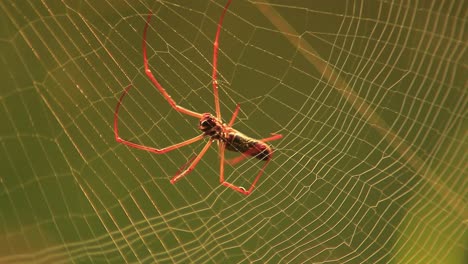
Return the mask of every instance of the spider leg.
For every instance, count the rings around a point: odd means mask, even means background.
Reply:
[[[220,165],[220,183],[224,186],[228,187],[243,194],[247,195],[245,188],[234,185],[233,184],[226,181],[225,182],[224,175],[224,158],[225,147],[226,147],[225,143],[221,142],[219,145]]]
[[[272,158],[272,152],[270,155],[270,159],[266,161],[260,170],[251,186],[250,187],[244,194],[248,195],[249,194],[252,192],[255,187],[256,184],[262,175],[267,165],[268,165]]]
[[[184,177],[192,171],[196,166],[208,149],[211,145],[212,144],[212,140],[210,139],[198,155],[198,156],[195,157],[189,167],[181,172],[175,175],[170,181],[173,184],[179,180]]]
[[[230,128],[233,124],[237,116],[240,109],[240,105],[239,102],[236,106],[236,107],[231,118],[230,123],[229,121],[228,125]]]
[[[232,0],[228,0],[227,4],[225,6],[220,18],[217,26],[217,30],[214,41],[213,54],[213,62],[212,81],[214,93],[215,106],[216,110],[216,116],[218,120],[222,120],[221,117],[219,98],[218,88],[217,75],[217,63],[218,57],[219,41],[219,37],[223,22],[225,14]]]
[[[114,130],[115,140],[118,142],[131,147],[147,151],[158,154],[162,154],[179,148],[193,143],[200,140],[204,138],[203,134],[179,143],[160,149],[155,148],[142,145],[129,141],[123,139],[119,136],[118,127],[118,113],[124,97],[132,86],[130,84],[124,91],[120,97],[114,113]]]
[[[236,157],[226,160],[226,164],[227,163],[231,165],[234,165],[242,161],[247,158],[251,157],[249,150],[245,152]],[[266,138],[260,139],[260,141],[265,142],[277,140],[282,138],[282,136],[283,135],[279,134],[272,133],[272,136]]]
[[[223,184],[225,182],[224,177],[224,165],[225,153],[224,155],[226,144],[223,142],[221,142],[217,145],[219,146],[218,151],[220,158],[220,183]]]
[[[229,159],[226,160],[226,163],[232,166],[235,165],[240,162],[244,160],[245,159],[251,157],[248,155],[248,151],[245,153],[241,153],[239,156]]]
[[[259,180],[263,173],[266,167],[271,160],[272,157],[270,155],[270,159],[266,161],[260,170],[255,179],[247,191],[244,187],[243,187],[235,185],[224,180],[224,157],[225,145],[226,144],[222,143],[219,148],[220,162],[220,183],[225,186],[228,187],[245,195],[249,195],[253,190],[254,189],[256,184]]]
[[[176,103],[162,86],[157,80],[154,76],[149,68],[148,60],[147,55],[147,42],[146,40],[147,36],[147,32],[152,15],[151,12],[148,16],[144,29],[143,36],[143,44],[142,42],[143,50],[143,56],[145,72],[147,76],[153,84],[159,91],[170,105],[174,109],[179,112],[185,114],[201,119],[204,115],[187,109],[176,104]]]

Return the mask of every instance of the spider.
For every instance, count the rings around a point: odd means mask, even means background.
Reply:
[[[170,181],[173,184],[183,178],[193,170],[214,141],[218,141],[218,147],[220,159],[220,183],[228,187],[245,195],[249,195],[253,190],[268,164],[272,158],[273,150],[266,142],[280,139],[283,135],[272,133],[270,137],[265,138],[258,140],[247,136],[232,127],[240,109],[240,105],[238,103],[228,124],[222,122],[218,92],[217,71],[217,66],[219,35],[222,27],[222,23],[227,10],[232,0],[228,0],[224,8],[218,23],[214,42],[213,57],[212,84],[213,86],[216,116],[209,113],[201,113],[195,112],[178,105],[156,79],[149,68],[147,54],[147,32],[152,15],[152,12],[148,15],[143,32],[143,61],[146,75],[157,89],[164,97],[173,109],[179,112],[199,119],[198,129],[203,133],[197,136],[187,140],[161,149],[138,144],[121,138],[118,132],[118,113],[124,97],[129,91],[132,86],[128,86],[121,95],[117,104],[114,114],[114,133],[116,141],[128,146],[158,154],[163,154],[201,140],[205,138],[209,139],[199,154],[182,167]],[[224,178],[224,163],[234,165],[248,157],[254,157],[265,162],[256,176],[250,187],[246,189],[228,182]],[[225,161],[225,149],[230,151],[241,152],[240,156]]]

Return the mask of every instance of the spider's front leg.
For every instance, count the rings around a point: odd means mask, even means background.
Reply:
[[[143,32],[143,41],[142,45],[143,53],[143,62],[146,75],[157,89],[163,96],[172,108],[180,113],[184,114],[198,118],[202,118],[202,114],[185,108],[186,107],[179,106],[172,98],[158,81],[150,70],[148,61],[147,52],[147,33],[150,22],[151,21],[152,13],[150,13],[147,18],[147,20]]]
[[[160,149],[139,144],[126,140],[121,138],[119,134],[118,120],[120,107],[124,98],[129,91],[132,86],[130,84],[124,91],[120,97],[115,110],[114,115],[114,134],[115,140],[119,143],[135,148],[151,152],[157,154],[163,154],[198,141],[204,138],[203,134],[179,143]]]

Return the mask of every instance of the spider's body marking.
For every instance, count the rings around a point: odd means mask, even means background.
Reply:
[[[233,129],[234,130],[225,137],[226,149],[231,151],[240,152],[246,155],[254,157],[260,160],[266,161],[270,160],[271,156],[272,150],[268,145],[261,141],[249,137]]]

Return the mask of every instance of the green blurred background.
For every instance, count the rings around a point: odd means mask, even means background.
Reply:
[[[0,56],[2,64],[0,98],[0,263],[70,263],[177,262],[248,263],[252,262],[333,263],[462,263],[466,244],[467,195],[466,164],[467,93],[466,84],[466,5],[461,1],[267,1],[254,2],[234,0],[226,16],[220,39],[219,72],[221,107],[224,119],[228,121],[237,102],[242,106],[235,128],[254,138],[265,138],[271,133],[281,133],[286,137],[271,144],[275,149],[274,158],[254,192],[248,198],[219,185],[219,160],[215,144],[193,172],[175,185],[168,183],[171,176],[202,148],[203,142],[163,155],[156,155],[116,144],[113,133],[113,115],[117,99],[126,86],[133,86],[121,109],[120,130],[122,137],[147,145],[161,148],[197,135],[197,120],[173,111],[143,73],[141,42],[146,16],[151,10],[154,14],[148,37],[150,62],[154,75],[180,105],[199,112],[214,112],[211,78],[212,42],[224,1],[1,1],[0,6]],[[249,186],[262,163],[248,161],[234,167],[226,166],[227,179],[239,185]]]

